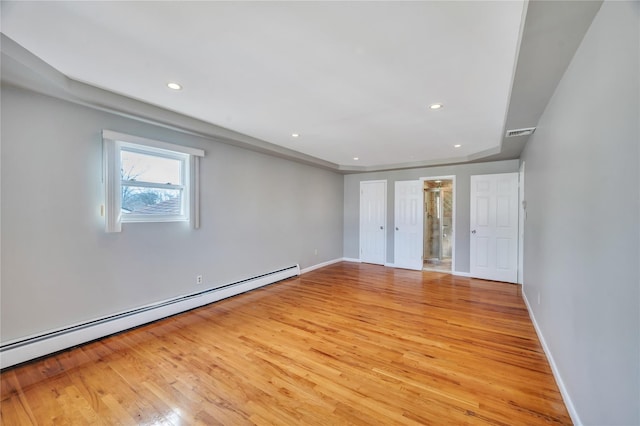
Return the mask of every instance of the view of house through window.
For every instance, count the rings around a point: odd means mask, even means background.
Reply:
[[[144,153],[122,147],[121,154],[121,210],[124,221],[126,215],[183,215],[183,197],[185,185],[185,175],[184,170],[185,158],[171,158],[154,153]]]
[[[111,131],[103,130],[103,150],[105,194],[104,216],[106,232],[122,232],[122,223],[148,222],[193,222],[194,229],[199,227],[199,159],[205,155],[203,150]]]

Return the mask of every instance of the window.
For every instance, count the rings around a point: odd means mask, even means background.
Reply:
[[[121,223],[136,222],[155,222],[194,221],[194,227],[199,227],[198,208],[199,159],[205,153],[201,150],[137,137],[104,130],[103,134],[105,169],[106,207],[106,232],[121,232]]]
[[[120,148],[121,210],[123,222],[147,221],[151,219],[155,221],[183,221],[188,220],[187,216],[189,200],[187,180],[189,155],[176,152],[165,151],[161,152],[147,147],[133,146],[129,144],[122,144]]]

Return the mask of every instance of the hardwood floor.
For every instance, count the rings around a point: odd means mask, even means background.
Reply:
[[[275,424],[279,425],[392,424],[572,424],[516,285],[463,278],[441,273],[402,270],[355,263],[339,263],[263,288],[2,372],[1,419],[3,425],[82,425],[86,424],[207,425]]]

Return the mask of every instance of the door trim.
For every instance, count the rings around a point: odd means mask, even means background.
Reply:
[[[456,175],[444,175],[442,176],[435,176],[421,177],[419,180],[423,182],[424,186],[424,181],[439,180],[452,180],[452,229],[453,233],[452,244],[452,258],[451,271],[450,271],[454,276],[458,273],[456,270],[456,241],[457,237],[456,218],[456,200],[457,196],[456,179]],[[424,205],[424,199],[423,202]],[[424,235],[424,229],[423,232]]]

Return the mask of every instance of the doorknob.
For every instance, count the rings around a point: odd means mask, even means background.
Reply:
[[[394,229],[397,231],[400,229],[397,227]]]
[[[380,230],[383,230],[384,229],[383,226],[380,226]]]
[[[476,234],[476,230],[472,230],[471,232],[472,234]]]

